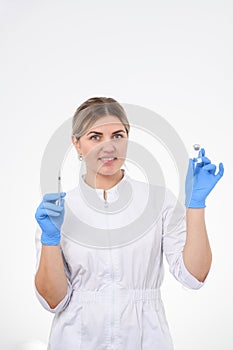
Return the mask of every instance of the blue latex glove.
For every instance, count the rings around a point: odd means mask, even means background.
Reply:
[[[186,177],[185,188],[185,192],[186,196],[185,201],[185,206],[188,208],[205,208],[206,206],[205,202],[208,195],[222,176],[224,172],[224,168],[222,163],[219,163],[219,171],[215,176],[216,165],[212,164],[210,160],[205,156],[205,151],[202,147],[197,156],[202,158],[202,162],[195,165],[196,159],[189,159],[189,165]]]
[[[36,211],[35,216],[38,223],[42,230],[41,241],[42,244],[52,246],[60,244],[60,231],[64,218],[64,201],[63,197],[67,194],[63,191],[61,194],[57,193],[53,193],[45,194],[42,201]],[[61,196],[60,205],[54,204]]]

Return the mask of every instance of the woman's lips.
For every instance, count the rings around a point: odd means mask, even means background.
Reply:
[[[104,159],[105,157],[102,157],[104,158],[99,158],[100,161],[104,164],[109,165],[113,164],[116,159],[117,161],[117,158],[113,157],[115,158],[111,157],[107,157],[105,158],[114,158],[112,159],[111,159],[107,160],[109,159]]]

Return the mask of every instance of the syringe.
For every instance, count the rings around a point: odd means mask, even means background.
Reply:
[[[56,205],[60,205],[61,201],[61,194],[60,196],[61,190],[61,171],[59,168],[58,179],[58,191],[60,198],[56,201]]]

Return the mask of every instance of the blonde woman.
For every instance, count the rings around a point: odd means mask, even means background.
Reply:
[[[50,334],[48,350],[102,350],[106,349],[129,350],[170,350],[174,348],[160,292],[164,274],[163,263],[163,254],[165,254],[171,272],[178,281],[188,288],[197,289],[203,287],[211,265],[212,256],[205,225],[204,215],[206,197],[223,174],[223,164],[219,163],[219,172],[215,175],[216,166],[206,157],[203,148],[199,154],[203,160],[195,166],[191,158],[186,179],[186,198],[185,205],[179,204],[170,190],[161,186],[149,185],[150,205],[146,205],[148,201],[148,185],[132,178],[126,170],[122,168],[126,157],[130,125],[123,107],[113,98],[97,97],[89,99],[79,106],[73,118],[72,142],[81,161],[85,161],[86,173],[81,176],[78,186],[66,193],[62,192],[60,205],[57,204],[59,193],[49,193],[45,195],[35,214],[38,225],[36,240],[37,254],[37,263],[35,279],[35,288],[37,297],[45,309],[55,314]],[[83,236],[90,244],[81,244]],[[135,238],[135,231],[143,233]]]

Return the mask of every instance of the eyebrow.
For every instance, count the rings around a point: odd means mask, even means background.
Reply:
[[[87,136],[92,133],[98,134],[99,135],[103,135],[103,133],[95,131],[91,131],[85,136]],[[123,130],[119,130],[115,131],[111,134],[115,134],[121,132],[125,133],[125,131]]]

